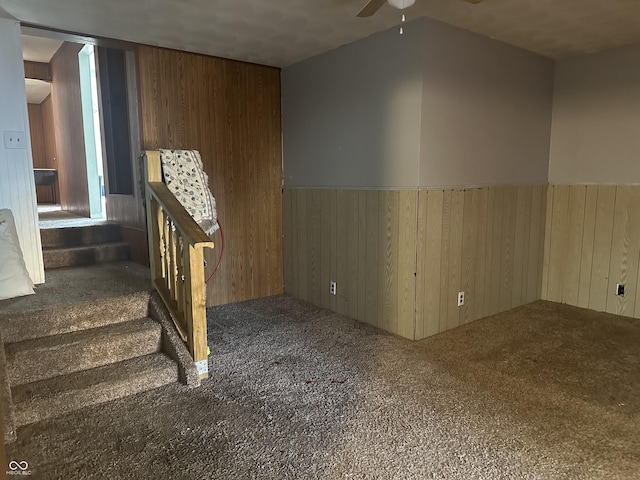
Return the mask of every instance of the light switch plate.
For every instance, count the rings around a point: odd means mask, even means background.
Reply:
[[[3,131],[4,140],[4,144],[5,148],[10,149],[26,149],[25,132],[15,131]]]

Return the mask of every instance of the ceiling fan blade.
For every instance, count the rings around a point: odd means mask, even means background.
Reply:
[[[481,2],[483,0],[464,0],[465,2],[473,4],[477,4]]]
[[[369,17],[376,13],[386,2],[386,0],[371,0],[358,12],[357,17]]]

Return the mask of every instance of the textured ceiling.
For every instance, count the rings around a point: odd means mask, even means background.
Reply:
[[[354,17],[366,0],[0,0],[0,7],[21,21],[77,32],[202,53],[270,65],[285,66],[386,29],[398,23],[399,12],[386,4],[374,17],[364,19]],[[418,0],[408,11],[408,17],[428,16],[554,58],[593,52],[616,46],[640,42],[640,0],[486,0],[475,6],[459,0]]]
[[[63,41],[46,38],[23,35],[22,40],[23,60],[44,63],[49,63],[54,54],[55,54],[63,42]]]

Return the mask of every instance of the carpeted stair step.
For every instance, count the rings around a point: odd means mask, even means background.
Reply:
[[[34,382],[122,361],[136,357],[159,352],[161,348],[161,325],[150,317],[107,326],[65,334],[46,337],[5,345],[8,378],[12,386]]]
[[[52,249],[56,248],[95,245],[105,243],[113,243],[122,241],[120,227],[118,224],[106,223],[88,226],[59,228],[45,228],[40,230],[42,245],[43,249]]]
[[[16,425],[21,426],[36,422],[88,406],[116,399],[160,387],[178,380],[177,364],[161,352],[96,368],[15,387],[12,390],[15,412]]]
[[[49,269],[103,263],[115,261],[129,260],[129,248],[126,242],[117,242],[115,243],[106,243],[98,245],[63,248],[56,248],[43,250],[44,268]]]
[[[138,292],[133,294],[110,297],[91,302],[57,306],[13,315],[4,319],[1,325],[4,343],[14,343],[26,340],[62,334],[110,325],[148,316],[151,292]]]

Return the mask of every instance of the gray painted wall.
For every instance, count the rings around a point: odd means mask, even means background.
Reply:
[[[282,94],[283,150],[285,185],[295,187],[414,187],[418,185],[422,75],[419,46],[421,41],[423,25],[419,20],[406,25],[404,36],[393,29],[282,69]]]
[[[515,184],[547,184],[553,91],[554,63],[551,59],[435,21],[425,19],[422,61],[424,67],[420,177],[420,186],[449,186]]]
[[[285,185],[295,187],[379,187],[386,188],[547,183],[554,67],[553,60],[432,20],[420,19],[409,24],[402,37],[395,28],[283,69],[282,76],[283,108],[283,146]]]
[[[640,183],[640,45],[606,51],[601,53],[557,61],[550,158],[549,182],[555,184],[596,183],[624,184]]]

